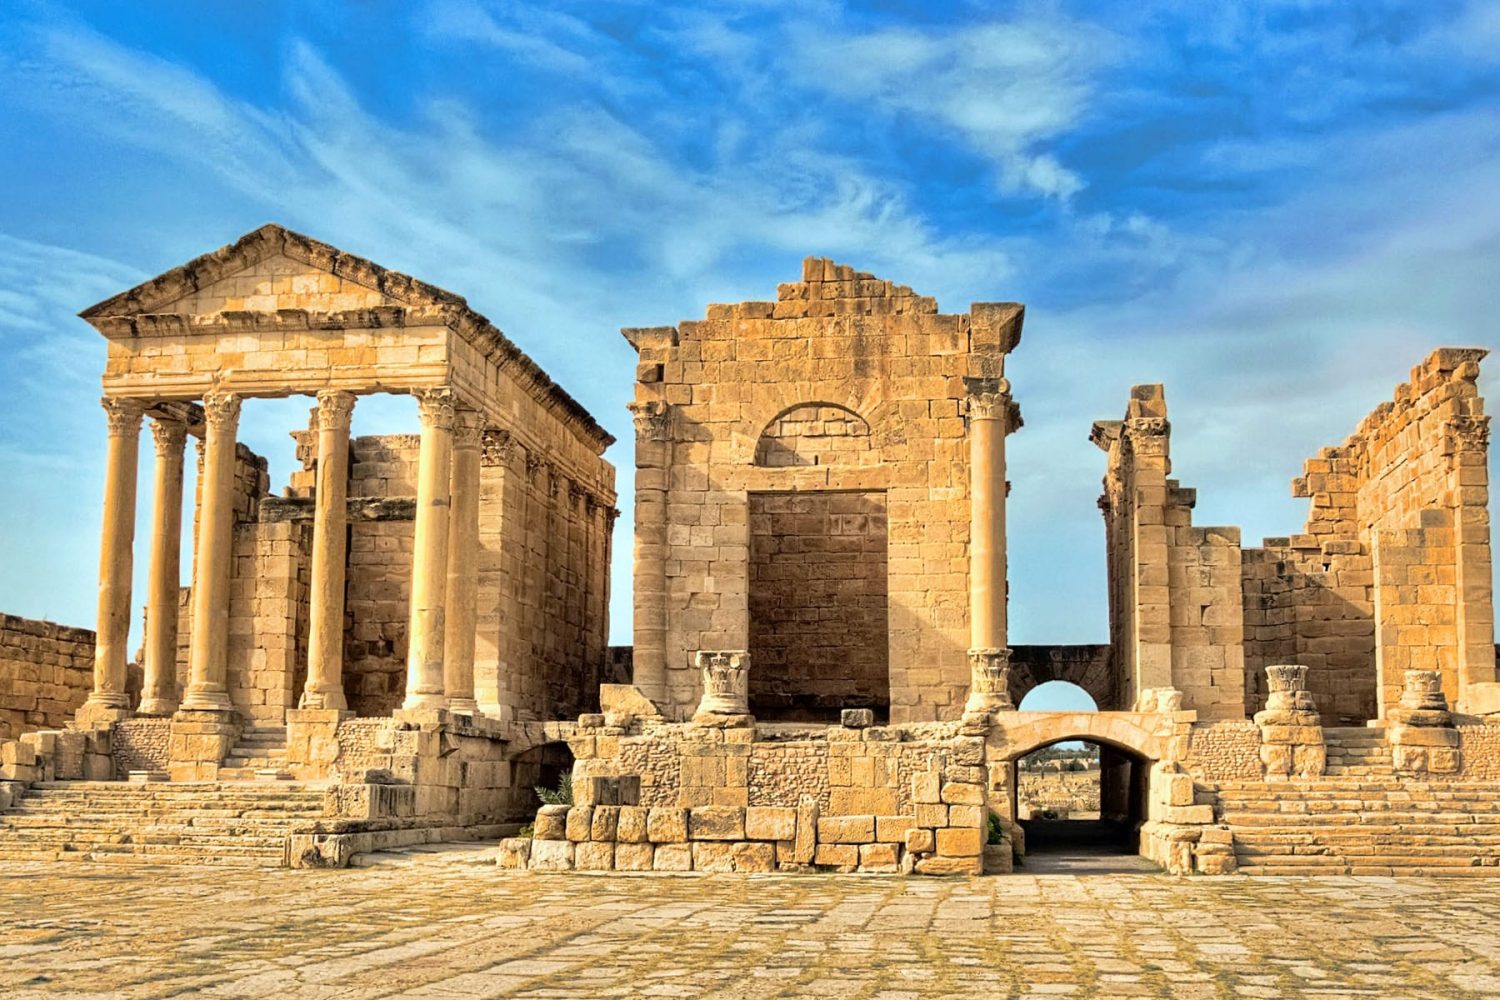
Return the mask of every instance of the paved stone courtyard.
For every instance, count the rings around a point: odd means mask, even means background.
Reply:
[[[25,863],[9,866],[0,881],[0,990],[7,997],[166,997],[192,992],[221,997],[854,997],[884,1000],[971,996],[1380,997],[1494,996],[1500,992],[1500,907],[1491,880],[1245,878],[1185,879],[1156,874],[1020,875],[980,879],[920,880],[874,876],[597,876],[504,872],[480,863],[487,854],[473,848],[397,857],[367,869],[338,872]]]

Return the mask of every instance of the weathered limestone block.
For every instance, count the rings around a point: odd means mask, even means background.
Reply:
[[[874,843],[861,845],[859,849],[859,870],[869,872],[895,872],[899,870],[899,848],[893,843]]]
[[[612,842],[589,841],[576,844],[574,851],[574,869],[584,871],[606,871],[613,870],[615,866],[614,859],[616,845]]]
[[[660,843],[655,849],[653,859],[653,871],[693,871],[693,850],[695,845],[684,843]]]
[[[558,841],[567,839],[566,824],[571,807],[560,804],[542,805],[538,810],[533,828],[536,840]]]
[[[745,826],[745,810],[737,807],[723,806],[702,806],[692,808],[690,812],[689,839],[696,841],[725,841],[742,840],[746,837]]]
[[[941,791],[941,802],[950,804],[982,806],[984,802],[983,787],[978,784],[963,783],[950,781],[944,784]]]
[[[651,842],[658,844],[682,843],[688,841],[688,810],[674,807],[651,807],[648,817],[648,836]]]
[[[620,806],[616,823],[616,840],[622,843],[645,843],[649,841],[648,824],[649,808],[642,806]]]
[[[589,839],[596,842],[612,842],[616,840],[618,820],[621,806],[601,805],[594,807]]]
[[[852,871],[857,868],[859,861],[858,846],[853,844],[842,844],[820,843],[816,849],[813,863],[821,867],[831,867],[841,871]]]
[[[924,772],[912,776],[912,799],[914,803],[923,804],[934,804],[942,802],[941,792],[942,784],[941,775],[936,772]]]
[[[820,817],[819,804],[816,798],[805,796],[799,802],[797,809],[796,827],[793,850],[793,861],[798,864],[809,864],[813,863],[817,841],[817,827]]]
[[[867,729],[875,724],[875,716],[874,711],[870,709],[842,709],[840,716],[840,726],[851,729]]]
[[[749,840],[786,841],[794,840],[796,833],[796,810],[788,807],[748,807],[745,812],[745,835]]]
[[[705,872],[730,872],[734,870],[733,857],[733,845],[729,843],[709,841],[695,841],[692,846],[693,870]]]
[[[976,856],[981,853],[983,845],[982,830],[975,828],[947,827],[936,831],[937,853],[942,856],[954,857],[959,856]]]
[[[924,828],[912,828],[907,831],[905,839],[905,846],[908,852],[921,854],[934,852],[936,849],[935,834],[933,830]]]
[[[738,872],[753,873],[763,873],[775,871],[777,852],[774,844],[761,842],[743,842],[731,845],[731,850],[734,870]]]
[[[523,870],[529,867],[533,842],[531,838],[506,838],[501,840],[497,854],[496,863],[502,869],[516,869]]]
[[[936,876],[957,875],[979,875],[983,873],[983,859],[977,850],[973,856],[948,856],[938,855],[921,858],[915,862],[914,870],[919,874]]]
[[[986,811],[983,806],[965,805],[954,805],[949,807],[949,825],[956,827],[967,827],[978,828],[984,826],[986,822]]]
[[[616,871],[648,871],[652,869],[656,847],[648,843],[630,842],[617,842],[615,846],[614,866]]]
[[[566,840],[534,840],[531,850],[530,864],[531,870],[550,871],[561,871],[572,870],[574,866],[574,844]]]
[[[875,838],[875,816],[830,816],[820,818],[817,825],[817,836],[820,844],[860,844],[873,842]]]
[[[886,843],[905,843],[908,831],[916,827],[915,818],[904,816],[876,816],[876,841]]]
[[[576,843],[589,840],[592,828],[593,808],[588,806],[575,806],[568,810],[565,823],[566,836],[568,840]]]
[[[934,828],[943,827],[949,825],[949,806],[941,804],[935,804],[919,803],[914,806],[916,824],[921,827]]]

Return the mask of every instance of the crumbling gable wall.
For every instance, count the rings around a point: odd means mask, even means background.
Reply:
[[[1096,422],[1091,438],[1109,457],[1101,506],[1106,522],[1111,634],[1117,685],[1114,703],[1132,706],[1147,690],[1173,688],[1183,692],[1182,708],[1198,711],[1203,720],[1243,718],[1244,623],[1240,578],[1240,537],[1238,528],[1193,526],[1192,516],[1197,494],[1170,478],[1170,425],[1161,385],[1133,386],[1124,420]]]
[[[701,650],[752,649],[750,494],[841,491],[862,495],[873,509],[882,497],[886,515],[889,701],[893,722],[958,717],[969,685],[968,626],[969,461],[965,411],[966,379],[996,382],[1003,373],[1003,355],[1019,336],[1021,307],[1010,304],[976,305],[968,315],[941,315],[934,300],[828,260],[808,258],[801,281],[779,285],[777,301],[710,306],[704,319],[667,327],[624,331],[639,354],[636,397],[635,682],[673,718],[688,716],[702,693],[693,654]]]
[[[1377,407],[1342,445],[1323,449],[1293,483],[1293,495],[1310,499],[1311,508],[1304,535],[1267,539],[1262,549],[1246,551],[1247,687],[1252,704],[1262,704],[1262,667],[1277,662],[1309,665],[1308,686],[1323,711],[1349,722],[1383,715],[1399,699],[1405,669],[1440,670],[1447,699],[1460,708],[1495,677],[1487,466],[1488,424],[1476,386],[1483,350],[1446,348],[1432,352],[1395,391],[1394,399]]]

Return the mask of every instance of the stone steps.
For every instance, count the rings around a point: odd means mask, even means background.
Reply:
[[[36,785],[14,808],[0,814],[0,859],[45,859],[273,866],[287,865],[287,840],[292,833],[306,830],[325,818],[325,797],[322,788],[276,782],[200,782],[190,783],[52,782]]]
[[[1269,782],[1244,781],[1226,782],[1219,789],[1216,813],[1231,830],[1239,872],[1250,875],[1359,874],[1368,875],[1500,875],[1500,782],[1412,781],[1391,775],[1339,774],[1331,771],[1319,778]]]

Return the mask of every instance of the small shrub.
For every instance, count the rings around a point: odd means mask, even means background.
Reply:
[[[530,839],[534,838],[534,824],[529,823],[522,826],[516,833],[516,837],[524,839]]]
[[[992,811],[988,813],[987,834],[987,844],[992,845],[1002,844],[1004,841],[1004,836],[1000,818],[997,813]]]
[[[539,786],[534,789],[541,802],[546,805],[573,805],[573,793],[571,772],[565,772],[560,776],[557,789],[549,789]]]

